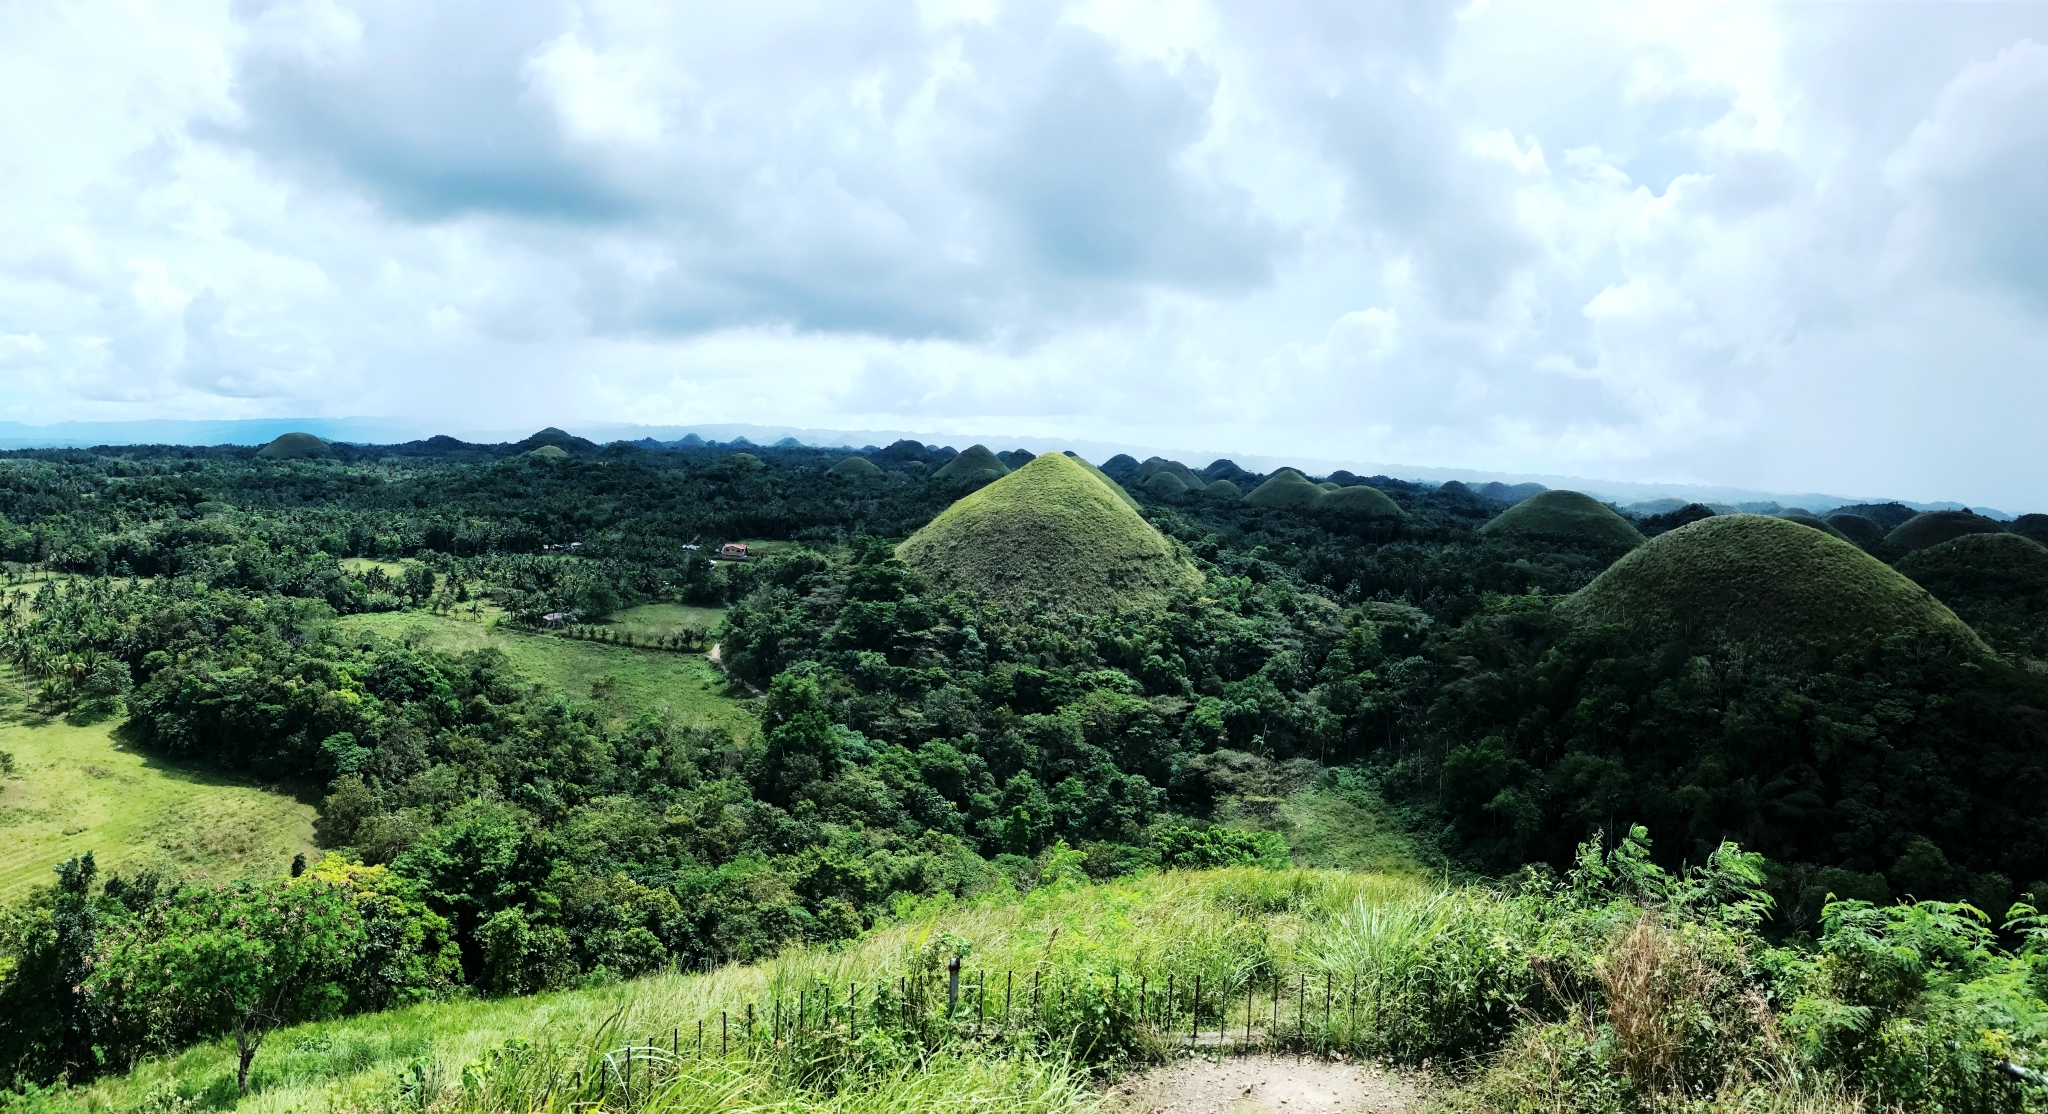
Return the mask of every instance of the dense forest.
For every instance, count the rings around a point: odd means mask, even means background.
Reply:
[[[1784,627],[1762,637],[1696,623],[1634,624],[1594,605],[1625,588],[1683,615],[1693,580],[1648,564],[1662,538],[1741,518],[1696,505],[1626,513],[1567,493],[1539,493],[1114,458],[1100,472],[1195,575],[1132,607],[1077,608],[966,591],[900,543],[1032,459],[903,443],[862,453],[695,442],[595,445],[550,430],[518,445],[149,447],[0,453],[0,668],[38,717],[109,723],[143,751],[299,786],[318,799],[322,858],[252,883],[102,871],[78,858],[0,920],[0,1077],[81,1079],[194,1039],[234,1033],[254,1056],[264,1025],[446,994],[532,992],[852,938],[909,902],[1036,884],[1051,862],[1103,879],[1159,868],[1285,861],[1290,848],[1255,798],[1277,786],[1339,785],[1400,830],[1433,870],[1472,877],[1569,868],[1588,837],[1640,828],[1666,870],[1707,863],[1727,840],[1757,855],[1781,936],[1817,933],[1827,898],[1964,900],[2000,916],[2014,900],[2048,900],[2048,549],[2018,524],[1884,506],[1778,518],[1832,546],[1817,557],[1872,580],[1867,596],[1835,595],[1835,575],[1785,571]],[[724,610],[717,627],[634,642],[644,654],[716,652],[740,727],[540,683],[499,646],[449,650],[348,625],[349,616],[418,612],[528,639],[625,639],[607,621],[652,603]],[[161,973],[232,923],[262,925],[260,955],[224,946],[208,977],[244,981],[265,1009],[194,1005]],[[1939,621],[1893,622],[1909,590]],[[1001,550],[991,566],[1065,558]],[[724,542],[752,542],[747,559],[712,560]]]

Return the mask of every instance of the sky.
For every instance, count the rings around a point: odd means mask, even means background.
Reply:
[[[0,0],[0,420],[391,416],[473,430],[586,422],[755,424],[1025,435],[1512,472],[1893,495],[2048,511],[2048,4],[1727,4],[1152,2],[662,3]]]

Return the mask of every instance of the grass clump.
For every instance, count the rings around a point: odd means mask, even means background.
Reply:
[[[897,555],[943,591],[961,590],[993,602],[1025,607],[1041,602],[1053,612],[1104,613],[1161,601],[1173,592],[1200,584],[1200,574],[1174,546],[1088,470],[1064,455],[1047,453],[1013,473],[957,501],[898,547]]]
[[[1308,509],[1318,505],[1327,493],[1293,469],[1282,469],[1243,498],[1245,503],[1254,506],[1287,509]]]
[[[1643,535],[1629,522],[1610,508],[1589,496],[1573,491],[1557,489],[1538,492],[1511,506],[1479,529],[1484,535],[1516,535],[1554,540],[1586,543],[1611,548],[1631,548],[1644,542]]]
[[[2004,527],[1994,520],[1968,511],[1937,510],[1920,513],[1896,527],[1887,535],[1886,543],[1896,551],[1909,552],[1920,550],[1969,534],[2004,532]]]
[[[994,453],[983,445],[975,444],[951,459],[934,473],[933,479],[970,481],[999,478],[1010,473],[1011,469]]]
[[[1658,639],[1687,635],[1770,650],[1818,644],[1837,652],[1907,631],[1946,636],[1981,650],[1983,644],[1945,605],[1913,582],[1839,537],[1779,518],[1748,514],[1717,515],[1658,536],[1621,559],[1564,603],[1565,613],[1585,622],[1620,625]]]
[[[293,432],[281,436],[261,447],[255,455],[260,459],[277,460],[327,458],[333,456],[333,449],[327,441],[309,433]]]
[[[846,457],[829,469],[829,474],[843,478],[856,479],[864,479],[879,478],[884,474],[882,469],[866,457],[856,455]]]

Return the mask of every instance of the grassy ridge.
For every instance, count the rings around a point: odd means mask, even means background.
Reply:
[[[223,879],[277,874],[296,852],[313,853],[314,806],[293,796],[218,772],[169,762],[120,746],[107,723],[83,727],[57,723],[0,727],[0,749],[13,754],[16,774],[0,781],[0,902],[18,899],[29,887],[50,883],[54,865],[66,858],[93,850],[101,869],[133,872],[150,866]]]

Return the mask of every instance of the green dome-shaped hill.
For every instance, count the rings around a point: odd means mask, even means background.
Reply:
[[[1010,468],[990,450],[983,445],[975,444],[951,459],[934,473],[935,480],[957,479],[962,481],[995,478],[1009,474]],[[994,477],[983,477],[984,472],[994,472]]]
[[[261,447],[255,455],[260,459],[300,459],[325,458],[333,455],[332,447],[328,442],[312,434],[300,432],[292,432],[283,435]]]
[[[1959,639],[1976,648],[1982,646],[1972,631],[1935,597],[1893,569],[1839,537],[1779,518],[1752,514],[1730,514],[1705,519],[1658,536],[1626,555],[1562,604],[1564,613],[1582,621],[1619,624],[1658,640],[1678,636],[1741,644],[1766,653],[1794,650],[1817,644],[1834,654],[1886,636],[1916,630]]]
[[[1943,543],[1968,534],[2004,532],[2004,527],[1992,519],[1966,511],[1948,510],[1935,510],[1920,513],[1896,527],[1887,535],[1886,542],[1897,550],[1911,552]]]
[[[1241,499],[1242,495],[1241,489],[1232,481],[1225,479],[1220,479],[1206,485],[1205,491],[1208,496],[1233,501]]]
[[[1618,548],[1632,547],[1643,543],[1643,535],[1629,522],[1607,506],[1587,495],[1570,490],[1554,489],[1538,492],[1511,506],[1481,527],[1479,532],[1487,535],[1520,536],[1579,542]]]
[[[1198,586],[1202,577],[1184,556],[1089,469],[1062,454],[1048,453],[959,500],[897,547],[897,555],[942,592],[960,590],[990,601],[1023,607],[1040,602],[1054,612],[1101,613],[1158,602],[1177,589]]]
[[[1244,502],[1254,506],[1297,509],[1313,507],[1319,504],[1327,493],[1293,469],[1282,469],[1245,497]]]
[[[1379,518],[1404,518],[1402,510],[1391,498],[1376,488],[1362,484],[1355,484],[1327,492],[1317,505],[1319,510],[1356,517]]]
[[[2021,515],[2008,524],[2008,531],[2029,538],[2048,546],[2048,514],[2030,513]]]
[[[845,458],[830,468],[828,474],[851,479],[878,478],[885,474],[882,469],[866,457],[856,455]]]
[[[1144,489],[1156,496],[1174,496],[1184,494],[1189,490],[1189,486],[1175,472],[1163,469],[1156,472],[1142,484]]]
[[[528,451],[520,455],[527,457],[545,460],[557,460],[566,459],[571,455],[558,445],[548,444]]]
[[[2042,622],[2048,615],[2048,546],[2014,533],[1969,534],[1909,554],[1898,562],[1897,570],[1922,586],[1996,644],[2038,654],[2048,647],[2048,633]]]
[[[1876,549],[1884,543],[1885,532],[1879,524],[1865,516],[1852,513],[1836,513],[1827,517],[1825,521],[1851,542],[1868,551]]]

